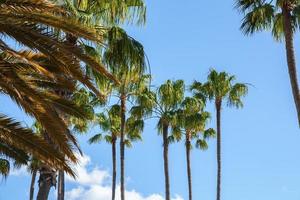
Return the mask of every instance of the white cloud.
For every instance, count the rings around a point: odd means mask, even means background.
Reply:
[[[77,183],[81,185],[95,185],[100,184],[98,183],[104,184],[104,182],[108,181],[110,176],[108,172],[104,170],[101,170],[96,167],[95,167],[90,171],[87,169],[91,161],[90,157],[85,155],[84,156],[80,156],[78,153],[77,156],[79,159],[79,163],[74,169],[77,176],[76,180],[69,176],[66,177],[67,181],[73,182]]]
[[[109,180],[111,176],[109,175],[108,171],[99,169],[98,167],[94,167],[93,169],[89,170],[88,169],[89,164],[90,166],[91,160],[89,156],[85,155],[82,157],[80,157],[80,163],[75,169],[77,173],[77,179],[73,180],[72,178],[67,176],[67,180],[71,182],[78,184],[76,187],[66,192],[66,199],[71,200],[106,200],[111,199],[111,188],[109,184],[110,180]],[[134,190],[127,191],[125,193],[126,198],[130,200],[165,200],[162,196],[158,194],[153,194],[149,196],[144,196],[138,192]],[[120,200],[120,188],[118,184],[116,191],[116,200]],[[171,200],[183,200],[183,198],[177,195]]]

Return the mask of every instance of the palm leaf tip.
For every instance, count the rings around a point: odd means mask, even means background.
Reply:
[[[94,144],[100,142],[102,139],[102,134],[97,134],[95,135],[88,140],[88,141],[90,144]]]
[[[6,179],[9,174],[10,170],[10,164],[8,160],[6,159],[4,159],[0,158],[0,173],[3,177],[4,178]]]
[[[201,139],[198,139],[196,143],[196,147],[202,150],[207,150],[208,149],[208,145],[206,141]]]

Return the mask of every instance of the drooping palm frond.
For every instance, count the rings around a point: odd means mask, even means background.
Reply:
[[[91,80],[84,73],[79,64],[81,61],[87,64],[96,71],[111,80],[117,82],[117,81],[106,69],[103,65],[92,57],[88,55],[86,51],[79,46],[67,44],[64,40],[56,37],[54,29],[61,30],[64,35],[71,34],[79,38],[99,43],[103,43],[103,31],[100,29],[95,29],[90,26],[81,24],[76,20],[71,18],[62,8],[46,0],[13,0],[9,1],[0,1],[0,34],[6,38],[12,39],[23,46],[27,50],[19,51],[10,47],[5,40],[0,40],[0,75],[1,79],[0,83],[1,93],[9,96],[28,114],[35,117],[42,125],[53,143],[72,161],[77,160],[73,154],[73,144],[77,145],[75,138],[69,132],[65,123],[60,117],[56,111],[60,111],[71,115],[82,116],[83,112],[75,108],[73,104],[62,99],[51,92],[46,92],[45,88],[54,89],[65,85],[67,90],[73,90],[72,82],[78,81],[86,86],[101,98],[104,97],[94,86]],[[71,81],[64,78],[68,77]],[[60,77],[56,76],[60,73]]]
[[[82,61],[87,63],[92,67],[109,78],[114,79],[112,75],[107,72],[103,66],[97,62],[91,57],[84,53],[83,49],[78,46],[69,46],[58,38],[54,36],[52,30],[44,26],[48,26],[59,29],[67,33],[93,41],[98,42],[103,42],[102,35],[97,33],[97,31],[91,27],[80,24],[75,20],[66,16],[61,14],[57,14],[56,10],[61,8],[53,4],[45,9],[40,8],[32,12],[33,7],[31,4],[37,3],[37,6],[48,1],[32,1],[30,5],[20,1],[10,1],[11,5],[7,5],[7,0],[0,5],[1,14],[0,17],[0,26],[1,33],[15,39],[19,42],[32,49],[36,49],[46,55],[51,57],[53,61],[57,62],[58,66],[63,67],[69,70],[73,68],[73,76],[77,74],[75,71],[78,67],[74,66],[73,57],[68,55],[74,55]],[[1,19],[1,15],[6,15],[3,17]],[[23,36],[26,32],[26,37]],[[22,35],[19,31],[20,31],[24,34]],[[84,82],[84,79],[80,80]]]
[[[64,156],[55,150],[54,147],[49,145],[45,140],[40,137],[36,136],[30,129],[23,128],[20,123],[16,122],[12,119],[4,115],[0,115],[0,150],[1,154],[6,156],[18,162],[22,162],[24,164],[28,157],[24,152],[28,152],[29,153],[38,159],[43,161],[44,163],[57,169],[62,169],[66,170],[70,174],[74,175],[73,171],[68,165],[68,164],[65,160]]]
[[[28,155],[23,151],[15,146],[10,145],[3,143],[1,143],[0,146],[0,151],[1,157],[4,157],[13,160],[13,162],[17,165],[22,165],[20,164],[26,165],[29,159],[29,155]]]
[[[262,5],[258,7],[253,8],[253,10],[245,15],[243,22],[241,26],[242,31],[246,34],[253,34],[254,32],[261,31],[266,29],[270,29],[272,27],[274,12],[274,8],[272,5],[265,3],[267,4]]]
[[[23,165],[27,165],[27,164],[29,160],[29,155],[22,150],[16,146],[12,146],[1,142],[0,145],[0,152],[1,168],[2,168],[0,174],[1,175],[5,178],[8,176],[11,168],[18,168],[22,166]]]
[[[142,74],[146,68],[145,53],[143,47],[140,43],[131,37],[122,29],[118,27],[112,27],[108,32],[106,37],[107,39],[108,47],[104,54],[105,62],[108,64],[115,70],[117,70],[121,67],[130,68],[136,67],[135,70],[140,70],[136,73]]]
[[[128,139],[129,140],[133,142],[136,141],[142,140],[142,133],[144,129],[144,121],[142,119],[138,119],[134,117],[128,117],[126,121],[126,136]]]
[[[6,159],[0,158],[0,175],[2,175],[5,179],[8,175],[10,170],[10,162]]]
[[[98,143],[101,141],[102,141],[103,137],[102,134],[97,134],[95,135],[88,140],[89,144],[93,144]]]
[[[228,100],[228,104],[232,106],[234,106],[238,108],[243,106],[243,101],[242,103],[241,97],[244,97],[248,92],[248,86],[247,88],[246,84],[237,83],[233,85],[230,92],[229,93]]]
[[[69,0],[55,0],[60,1],[69,12],[69,13],[73,15],[82,22],[86,24],[103,25],[117,25],[125,23],[131,23],[144,24],[146,19],[146,6],[142,0],[131,0],[127,1],[119,0],[77,0],[73,1]]]
[[[208,149],[208,145],[206,141],[202,139],[198,139],[196,142],[196,147],[202,150],[207,150]]]
[[[284,7],[284,2],[286,2],[292,6],[290,6],[291,12],[291,21],[292,31],[294,32],[299,29],[299,24],[300,14],[299,10],[300,6],[300,2],[296,1],[285,1],[280,0],[274,1],[252,0],[236,0],[236,8],[241,11],[244,16],[242,20],[241,30],[247,35],[266,30],[271,30],[274,38],[279,41],[284,37],[283,31],[284,29],[282,10],[283,5]]]

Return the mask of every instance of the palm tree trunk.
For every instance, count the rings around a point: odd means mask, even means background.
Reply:
[[[39,190],[37,196],[37,200],[47,200],[51,187],[56,185],[56,172],[53,170],[52,170],[46,166],[42,167],[41,167],[39,171],[40,171],[39,182],[38,180]]]
[[[297,77],[297,73],[294,48],[293,39],[292,21],[289,7],[286,2],[286,4],[282,7],[283,18],[284,30],[285,40],[286,54],[288,67],[288,71],[289,73],[293,96],[296,107],[298,119],[298,124],[300,127],[300,94],[298,82]]]
[[[125,118],[126,108],[126,96],[122,94],[121,97],[121,126],[120,143],[120,155],[121,173],[121,200],[125,200],[125,163],[125,141],[124,143],[125,137],[125,124],[126,116]]]
[[[217,127],[217,198],[215,199],[220,200],[221,198],[221,106],[222,102],[221,100],[217,100],[216,103],[216,109]]]
[[[64,200],[65,185],[64,172],[63,170],[59,170],[58,175],[58,196],[57,200]]]
[[[165,183],[165,200],[170,200],[170,189],[169,174],[168,157],[168,126],[169,125],[165,124],[163,126],[163,151],[164,165]]]
[[[57,200],[64,200],[65,192],[65,177],[64,172],[63,170],[59,170],[58,175],[58,181],[57,196]],[[71,34],[66,34],[66,43],[71,46],[76,46],[78,38]],[[71,92],[69,91],[57,91],[59,95],[63,97],[64,98],[68,99],[70,98]],[[68,123],[68,118],[69,117],[63,116],[62,117],[66,123],[67,125]]]
[[[115,200],[115,196],[116,184],[116,140],[117,139],[113,138],[112,145],[112,159],[113,167],[112,182],[112,200]]]
[[[191,143],[190,139],[190,135],[187,131],[186,136],[186,154],[187,170],[188,182],[189,196],[189,200],[192,200],[192,181],[191,168],[190,157]]]
[[[34,188],[37,172],[37,171],[35,168],[32,172],[32,175],[30,187],[30,195],[29,200],[33,200],[34,194]]]
[[[39,190],[37,196],[37,200],[47,200],[51,187],[55,187],[57,182],[56,177],[56,171],[55,171],[48,166],[46,165],[41,165],[39,169],[39,178],[38,182]],[[51,140],[48,135],[44,130],[43,132],[43,136],[44,138],[49,144],[54,145],[55,145]]]

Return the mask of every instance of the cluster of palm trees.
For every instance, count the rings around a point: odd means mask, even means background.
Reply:
[[[207,82],[203,84],[196,81],[188,88],[191,92],[192,96],[185,96],[186,92],[186,88],[183,80],[168,80],[163,84],[158,87],[153,89],[149,84],[150,75],[145,74],[141,74],[139,70],[132,71],[131,68],[119,68],[119,74],[123,76],[117,76],[121,83],[121,87],[111,88],[111,92],[116,99],[111,100],[112,104],[107,103],[96,116],[92,123],[97,124],[105,134],[97,134],[90,138],[89,143],[98,143],[103,139],[111,145],[112,149],[112,200],[116,199],[115,198],[117,165],[116,167],[116,142],[120,139],[120,169],[121,199],[125,199],[125,168],[124,164],[125,158],[125,147],[131,147],[133,141],[141,139],[144,126],[144,121],[150,118],[154,118],[158,119],[157,126],[158,133],[162,135],[163,143],[163,153],[165,180],[165,196],[166,200],[170,200],[170,190],[168,152],[168,148],[171,143],[184,139],[186,148],[186,158],[189,195],[189,199],[192,200],[192,181],[190,153],[195,139],[195,146],[203,150],[208,149],[207,140],[216,136],[215,131],[211,128],[207,128],[207,124],[211,116],[205,109],[208,100],[214,101],[217,113],[217,138],[218,181],[217,192],[220,199],[221,176],[221,116],[222,102],[227,101],[229,106],[242,107],[242,103],[241,98],[247,94],[247,88],[246,84],[238,83],[234,83],[235,77],[231,76],[224,72],[219,73],[215,70],[211,70],[208,76]],[[89,99],[93,102],[93,97]]]
[[[243,107],[242,99],[247,93],[247,84],[235,83],[235,77],[223,72],[218,72],[212,69],[204,83],[196,81],[187,88],[182,80],[168,80],[157,88],[151,86],[151,75],[147,74],[148,68],[146,56],[142,45],[119,27],[124,23],[145,24],[146,8],[143,0],[0,0],[0,94],[10,97],[25,113],[34,118],[36,122],[33,129],[28,128],[7,115],[0,113],[0,174],[4,177],[8,177],[11,166],[18,167],[26,164],[32,173],[30,199],[34,199],[34,185],[39,174],[37,200],[46,200],[52,187],[57,185],[58,200],[64,200],[65,172],[76,178],[73,166],[79,161],[74,152],[82,153],[73,132],[88,132],[90,125],[97,124],[105,134],[97,134],[90,138],[89,143],[97,143],[103,139],[112,145],[112,200],[116,198],[116,191],[117,158],[116,153],[118,140],[120,147],[120,176],[121,200],[125,200],[125,147],[131,147],[134,141],[141,140],[145,119],[157,118],[157,130],[162,137],[165,180],[165,199],[170,200],[169,161],[168,163],[169,145],[173,142],[185,140],[189,200],[192,200],[192,178],[190,153],[193,145],[204,150],[208,148],[207,139],[217,137],[217,186],[216,199],[221,200],[221,112],[225,101],[228,106]],[[275,1],[255,0],[237,0],[236,7],[245,15],[241,28],[247,34],[270,28],[276,40],[285,39],[288,67],[293,94],[300,124],[300,98],[293,44],[293,36],[300,23],[300,2],[296,0],[279,0]],[[214,103],[216,112],[216,130],[206,127],[211,116],[205,109],[209,102]]]

